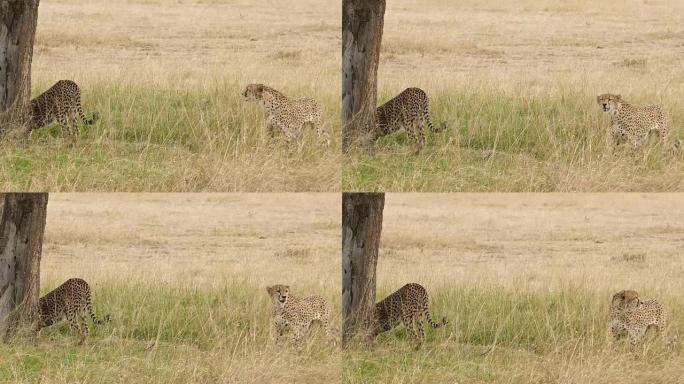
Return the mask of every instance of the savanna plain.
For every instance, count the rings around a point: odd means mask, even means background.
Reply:
[[[429,291],[432,317],[438,320],[445,316],[451,321],[445,328],[428,329],[425,344],[417,352],[402,327],[380,335],[369,350],[362,344],[353,345],[345,352],[344,383],[484,383],[512,384],[585,383],[681,383],[684,376],[681,341],[684,324],[684,301],[681,296],[684,285],[684,256],[681,252],[684,229],[684,201],[678,195],[621,194],[539,195],[517,194],[387,194],[384,212],[383,231],[377,269],[377,301],[409,282],[421,283]],[[665,306],[669,320],[666,337],[674,346],[668,345],[653,334],[649,335],[642,356],[633,354],[624,338],[614,345],[609,329],[609,307],[612,295],[622,289],[635,289],[643,299],[654,298]]]
[[[303,296],[319,294],[330,303],[332,332],[338,335],[340,327],[339,242],[339,196],[324,194],[203,195],[199,194],[96,194],[51,194],[49,202],[41,272],[41,294],[47,292],[71,277],[81,277],[90,283],[95,311],[100,318],[109,313],[111,321],[97,327],[90,325],[91,334],[85,346],[77,346],[78,338],[65,323],[43,329],[36,342],[17,340],[0,346],[0,382],[24,383],[339,383],[341,355],[318,326],[300,347],[286,341],[276,344],[272,328],[272,303],[266,291],[268,285],[289,283],[293,294]]]
[[[74,142],[61,134],[57,124],[35,132],[28,142],[2,142],[0,149],[0,186],[3,190],[100,191],[338,191],[340,187],[341,157],[339,149],[340,125],[340,5],[333,1],[193,1],[62,0],[41,2],[33,57],[32,80],[33,96],[40,94],[60,79],[72,79],[80,85],[86,116],[97,111],[101,118],[92,126],[82,126],[79,139]],[[318,144],[312,130],[307,130],[300,144],[287,146],[282,137],[268,140],[262,109],[255,104],[244,101],[241,94],[248,83],[264,83],[293,98],[312,97],[321,104],[325,128],[333,139],[329,148]]]
[[[428,0],[419,2],[400,0],[387,3],[378,74],[378,106],[408,87],[420,87],[430,96],[432,121],[438,126],[446,122],[446,130],[429,136],[427,147],[416,156],[404,132],[381,138],[370,150],[359,147],[344,158],[343,190],[421,191],[670,191],[683,189],[684,161],[680,152],[671,157],[653,143],[637,153],[614,151],[605,144],[611,118],[598,107],[595,96],[605,93],[621,94],[626,101],[639,105],[660,104],[668,116],[672,139],[684,137],[684,3],[676,0],[631,2],[615,1],[549,1],[545,0],[481,1],[460,1]]]

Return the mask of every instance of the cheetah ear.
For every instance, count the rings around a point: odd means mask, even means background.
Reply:
[[[264,85],[262,84],[257,84],[256,89],[259,94],[262,93],[263,93],[264,89]]]
[[[274,287],[270,286],[267,286],[266,288],[269,295],[272,295],[273,293]]]
[[[618,95],[615,95],[616,100],[618,101],[622,101],[622,96],[620,94],[616,94]]]

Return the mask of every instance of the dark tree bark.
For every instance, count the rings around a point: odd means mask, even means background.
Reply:
[[[367,334],[366,326],[371,318],[375,302],[376,278],[376,269],[382,226],[384,203],[384,193],[343,193],[342,206],[342,301],[343,313],[343,343],[347,343],[358,335]]]
[[[343,136],[342,147],[344,152],[348,151],[352,144],[360,139],[362,135],[367,134],[370,126],[369,122],[373,121],[376,107],[377,91],[377,73],[383,28],[385,7],[385,0],[343,0],[342,33],[342,107]]]
[[[18,126],[23,125],[28,117],[28,108],[31,92],[31,66],[37,21],[39,0],[0,0],[0,125],[0,131],[6,130],[10,124]]]
[[[12,193],[5,194],[0,225],[0,332],[6,339],[12,336],[22,325],[26,325],[28,330],[38,318],[38,306],[40,279],[40,264],[48,198],[48,193]]]

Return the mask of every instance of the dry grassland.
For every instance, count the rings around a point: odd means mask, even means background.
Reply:
[[[277,283],[290,284],[295,294],[321,294],[332,305],[332,329],[340,330],[339,241],[339,196],[327,194],[266,194],[252,195],[148,194],[114,195],[52,194],[48,206],[48,221],[41,269],[42,291],[46,292],[70,277],[82,277],[91,284],[97,315],[111,314],[112,322],[97,328],[92,327],[88,346],[76,347],[77,340],[66,323],[43,330],[36,344],[21,342],[0,346],[0,382],[23,383],[306,383],[339,382],[341,357],[336,346],[329,344],[323,333],[317,330],[300,351],[288,342],[277,346],[272,336],[272,305],[264,287]]]
[[[673,137],[684,138],[684,3],[674,0],[627,2],[614,0],[602,1],[461,1],[429,0],[420,2],[399,0],[387,4],[378,78],[379,105],[411,85],[424,89],[430,97],[432,121],[438,124],[446,122],[448,129],[429,138],[427,148],[418,156],[413,155],[405,134],[396,134],[380,140],[370,153],[363,150],[354,151],[344,159],[343,190],[426,191],[671,191],[683,189],[684,163],[679,155],[672,159],[663,158],[660,148],[648,148],[645,158],[606,150],[605,139],[610,120],[598,107],[595,96],[602,93],[620,93],[628,101],[638,104],[660,104],[669,116]]]
[[[448,317],[451,323],[444,329],[428,330],[427,342],[420,351],[414,352],[403,327],[379,336],[372,351],[358,346],[347,352],[343,378],[345,383],[495,383],[499,384],[598,383],[680,383],[683,376],[681,336],[684,331],[684,303],[680,295],[684,288],[684,256],[681,251],[684,232],[684,201],[679,195],[603,194],[562,195],[458,194],[387,194],[384,214],[383,235],[378,267],[378,300],[410,281],[424,284],[431,296],[431,311],[435,318]],[[648,343],[643,357],[635,359],[625,341],[613,348],[608,328],[608,307],[613,293],[628,288],[637,290],[644,298],[655,298],[665,305],[669,313],[668,337],[680,337],[672,354],[657,338]],[[495,349],[483,355],[493,344]]]
[[[36,132],[28,144],[2,143],[0,150],[0,186],[5,190],[96,191],[337,191],[340,187],[341,158],[339,149],[340,125],[339,77],[341,12],[337,2],[304,0],[255,2],[249,1],[185,1],[65,0],[41,2],[33,65],[33,87],[35,96],[60,79],[73,79],[81,86],[86,113],[97,111],[102,118],[94,127],[82,127],[81,139],[73,144],[61,135],[57,126]],[[321,103],[326,127],[333,140],[330,148],[316,145],[315,134],[307,134],[302,145],[289,148],[278,140],[270,143],[265,136],[263,111],[252,103],[245,102],[240,93],[251,82],[265,83],[292,97],[314,97]]]

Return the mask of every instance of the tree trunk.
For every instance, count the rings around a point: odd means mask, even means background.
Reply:
[[[374,120],[377,95],[377,73],[383,28],[385,8],[385,0],[343,0],[342,31],[342,111],[343,133],[342,149],[346,153],[353,143],[358,141],[362,135],[369,134],[370,122]]]
[[[349,343],[355,336],[367,333],[366,326],[370,322],[375,302],[376,278],[376,267],[382,227],[384,200],[384,193],[343,193],[342,208],[342,303],[343,311],[343,343]]]
[[[4,201],[0,226],[0,334],[4,335],[6,339],[14,334],[21,325],[29,326],[38,319],[38,306],[40,279],[40,264],[48,198],[48,193],[10,193],[4,195]]]
[[[37,21],[39,0],[0,0],[0,131],[4,131],[11,126],[22,126],[28,117],[28,108],[31,92],[31,66]]]

